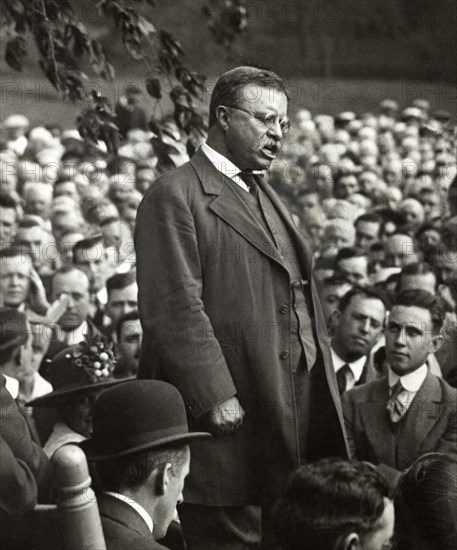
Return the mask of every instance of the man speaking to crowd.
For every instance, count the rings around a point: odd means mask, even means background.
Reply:
[[[140,316],[144,331],[139,377],[164,379],[179,388],[186,404],[191,425],[210,431],[216,437],[196,443],[184,503],[179,512],[188,550],[257,548],[261,537],[260,518],[263,511],[263,547],[267,547],[269,522],[265,515],[288,476],[299,464],[328,455],[347,455],[341,410],[324,322],[311,274],[311,250],[282,202],[266,181],[266,172],[280,151],[281,141],[289,129],[286,83],[272,72],[251,67],[238,67],[222,75],[216,84],[211,98],[208,140],[186,164],[160,177],[149,189],[139,209],[135,237],[137,259]]]

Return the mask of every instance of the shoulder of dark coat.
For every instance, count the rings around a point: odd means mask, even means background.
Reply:
[[[387,376],[383,376],[383,377],[355,387],[347,391],[345,395],[349,401],[359,402],[367,400],[370,396],[374,394],[381,388],[387,384]]]

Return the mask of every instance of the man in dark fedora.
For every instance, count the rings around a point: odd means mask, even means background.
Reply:
[[[154,550],[166,548],[155,541],[164,538],[175,513],[176,505],[183,501],[182,495],[185,479],[189,472],[190,454],[189,443],[193,440],[211,437],[207,432],[189,432],[184,403],[180,394],[174,387],[164,382],[136,380],[113,387],[102,394],[96,403],[93,415],[93,436],[81,444],[89,461],[94,461],[99,484],[97,497],[107,550],[123,550],[128,547],[137,550]]]

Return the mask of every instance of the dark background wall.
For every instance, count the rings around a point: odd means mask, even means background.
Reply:
[[[207,74],[217,74],[231,64],[246,61],[267,65],[289,76],[300,77],[304,76],[409,79],[455,82],[457,78],[457,2],[453,0],[247,0],[250,15],[248,32],[239,37],[229,58],[213,43],[208,41],[209,33],[202,16],[202,5],[212,0],[156,0],[156,8],[151,14],[156,26],[167,28],[180,38],[193,65],[199,68],[204,67]],[[104,43],[117,55],[123,56],[121,49],[112,47],[113,41],[108,39]]]

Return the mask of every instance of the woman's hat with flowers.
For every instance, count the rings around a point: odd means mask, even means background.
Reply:
[[[86,335],[86,339],[82,342],[64,349],[60,352],[50,361],[49,368],[45,370],[44,375],[53,387],[53,391],[28,403],[32,406],[51,406],[70,395],[78,393],[83,394],[120,383],[131,378],[114,378],[113,374],[115,363],[112,343],[108,343],[104,337],[92,330]]]

